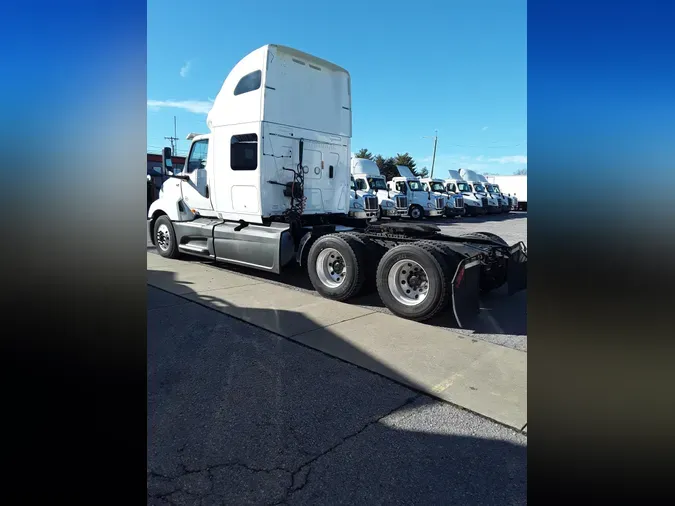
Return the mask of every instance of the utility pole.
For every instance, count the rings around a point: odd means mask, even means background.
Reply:
[[[170,141],[172,150],[172,154],[176,155],[175,154],[178,139],[176,135],[176,116],[174,116],[174,136],[170,137],[164,137],[165,139]]]
[[[435,130],[435,134],[433,138],[434,140],[434,146],[432,160],[432,165],[430,177],[433,178],[434,169],[435,161],[435,157],[437,145],[437,130]],[[425,138],[432,138],[430,137],[422,137]]]

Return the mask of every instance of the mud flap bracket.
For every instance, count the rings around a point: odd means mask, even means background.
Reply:
[[[507,276],[508,294],[511,295],[527,288],[527,250],[523,243],[519,241],[519,243],[510,248],[510,255],[507,261]]]
[[[458,265],[452,281],[452,303],[454,315],[459,328],[464,328],[478,312],[479,308],[481,262],[480,256],[473,256],[462,260]]]

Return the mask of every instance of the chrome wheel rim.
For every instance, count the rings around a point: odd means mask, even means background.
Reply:
[[[348,270],[346,262],[343,256],[335,248],[326,248],[319,253],[316,262],[316,272],[321,283],[330,288],[336,288],[343,284]]]
[[[429,281],[427,273],[419,263],[411,260],[400,260],[393,265],[389,271],[388,278],[388,285],[390,292],[396,301],[407,306],[415,306],[421,304],[425,299],[429,291]]]
[[[171,244],[171,239],[169,229],[166,224],[162,224],[157,228],[156,238],[157,244],[162,251],[167,251]]]

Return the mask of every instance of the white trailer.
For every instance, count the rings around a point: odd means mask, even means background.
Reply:
[[[450,306],[460,327],[479,309],[479,292],[507,284],[510,293],[526,288],[526,249],[522,242],[511,246],[494,234],[476,233],[458,237],[441,234],[437,226],[379,220],[361,227],[344,225],[349,221],[350,166],[352,113],[350,74],[344,69],[323,59],[280,45],[267,45],[245,56],[228,75],[206,120],[210,133],[193,136],[184,172],[167,176],[159,198],[148,209],[148,230],[160,256],[176,259],[182,254],[278,273],[294,261],[306,267],[311,283],[321,296],[343,302],[375,286],[383,304],[398,316],[419,321],[426,320]],[[171,154],[171,148],[163,149],[164,171]]]
[[[527,211],[527,175],[496,175],[494,176],[487,176],[488,181],[499,188],[502,193],[515,199],[515,206],[518,210]]]

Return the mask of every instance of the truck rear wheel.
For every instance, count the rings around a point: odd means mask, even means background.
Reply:
[[[448,266],[441,253],[429,245],[412,243],[414,244],[402,244],[391,249],[383,256],[378,266],[376,277],[377,281],[377,290],[382,301],[389,310],[397,316],[416,321],[428,320],[447,306],[449,299],[449,286],[448,281],[451,277]]]
[[[488,267],[482,267],[480,281],[480,287],[481,291],[486,293],[498,289],[506,283],[507,279],[507,261],[500,257],[497,262],[492,264]],[[465,234],[460,237],[484,239],[493,241],[508,248],[508,244],[502,238],[495,234],[487,232],[474,232],[476,233]]]
[[[363,244],[353,237],[345,234],[328,234],[316,240],[310,249],[307,262],[308,274],[311,282],[316,291],[322,296],[331,300],[344,301],[357,295],[363,287],[366,277],[366,261],[367,253]]]
[[[174,259],[178,258],[180,254],[179,251],[174,228],[171,221],[168,216],[163,215],[156,220],[154,228],[154,237],[157,251],[162,257]]]

